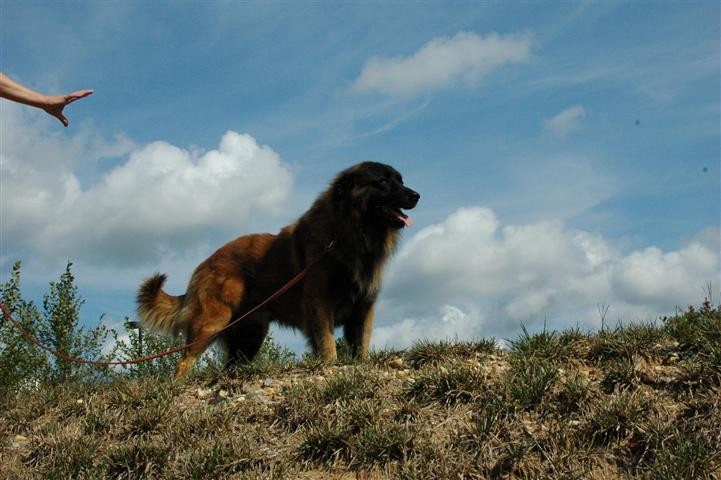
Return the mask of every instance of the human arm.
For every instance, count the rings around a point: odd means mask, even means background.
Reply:
[[[77,100],[86,97],[94,92],[91,90],[82,90],[70,93],[66,95],[46,95],[35,91],[13,80],[0,72],[0,97],[42,109],[59,120],[63,125],[67,127],[69,123],[68,119],[64,116],[63,111],[65,106]]]

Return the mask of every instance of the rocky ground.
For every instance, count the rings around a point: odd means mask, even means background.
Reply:
[[[164,377],[116,378],[109,381],[30,388],[6,402],[0,411],[0,478],[302,478],[306,479],[397,478],[598,478],[721,478],[721,309],[706,305],[655,324],[630,326],[592,334],[574,331],[525,334],[501,351],[492,341],[421,343],[406,351],[375,352],[369,362],[328,365],[312,358],[299,361],[259,361],[233,372],[203,371],[184,383],[175,383]]]

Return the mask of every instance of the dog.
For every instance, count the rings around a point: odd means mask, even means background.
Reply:
[[[276,234],[265,233],[241,236],[221,247],[195,269],[185,294],[174,297],[161,290],[167,276],[158,273],[142,282],[137,295],[138,313],[143,325],[158,331],[176,335],[183,334],[191,346],[186,348],[174,374],[177,380],[187,375],[200,355],[216,337],[226,349],[229,365],[252,360],[261,348],[271,321],[302,331],[314,353],[329,363],[336,360],[335,328],[341,326],[353,356],[362,359],[368,355],[376,299],[379,293],[385,263],[396,247],[401,230],[412,223],[404,211],[416,207],[421,195],[403,184],[402,176],[391,166],[374,162],[362,162],[340,172],[299,219]],[[261,303],[306,268],[305,277],[281,296],[241,321],[224,330],[231,322]]]

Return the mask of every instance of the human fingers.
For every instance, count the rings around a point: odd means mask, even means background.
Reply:
[[[63,115],[62,111],[57,111],[59,112],[52,112],[51,115],[55,117],[67,128],[69,124],[69,120]]]
[[[76,100],[84,98],[90,95],[95,92],[92,90],[81,90],[79,91],[73,92],[65,96],[65,103],[67,104],[71,103]]]

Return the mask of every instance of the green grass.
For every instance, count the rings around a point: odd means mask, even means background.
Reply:
[[[603,381],[603,385],[606,391],[612,391],[616,388],[624,388],[636,386],[640,380],[636,365],[632,358],[620,357],[607,362],[604,369],[605,373]]]
[[[320,394],[320,399],[326,403],[362,398],[368,398],[373,396],[374,390],[377,386],[372,378],[358,369],[353,369],[348,372],[344,372],[324,381],[322,387]]]
[[[470,368],[454,367],[449,370],[444,368],[440,369],[430,369],[424,372],[413,382],[407,385],[405,390],[406,396],[420,402],[435,402],[445,405],[451,405],[459,403],[469,403],[483,393],[486,382],[484,375],[480,372]]]
[[[459,360],[467,360],[474,359],[485,354],[491,354],[497,351],[496,343],[494,339],[485,339],[483,340],[467,342],[461,341],[442,341],[434,342],[422,340],[418,342],[407,351],[404,356],[411,367],[416,368],[421,368],[428,365],[446,364],[450,359]]]
[[[627,437],[633,430],[634,425],[645,422],[652,405],[651,398],[643,395],[639,390],[632,392],[622,391],[615,395],[606,397],[597,402],[590,405],[588,410],[586,434],[595,445],[607,445],[614,440]]]
[[[532,334],[525,330],[503,351],[491,340],[456,342],[420,342],[405,351],[374,351],[368,362],[346,361],[333,366],[309,356],[297,360],[278,348],[268,350],[256,361],[229,372],[210,366],[180,384],[153,374],[116,377],[105,381],[47,384],[18,392],[4,401],[0,414],[0,478],[156,479],[381,478],[422,479],[434,478],[591,479],[721,479],[721,310],[706,303],[655,323],[619,326],[594,333],[573,330]]]
[[[542,359],[525,358],[517,359],[513,359],[511,363],[510,375],[507,385],[507,389],[509,400],[513,401],[520,408],[525,410],[532,409],[539,405],[548,391],[556,380],[558,376],[558,371],[556,366],[551,360],[540,358]]]
[[[340,460],[345,460],[350,456],[348,440],[350,433],[335,423],[331,422],[318,425],[312,425],[305,434],[303,439],[298,449],[298,458],[305,463],[311,464],[332,465]]]
[[[529,334],[525,326],[521,325],[522,333],[517,339],[509,341],[510,345],[510,352],[517,357],[522,357],[552,361],[560,361],[569,355],[571,351],[571,344],[567,336],[562,337],[556,332],[549,332],[544,328],[542,332],[535,334]]]
[[[355,442],[351,460],[349,463],[351,468],[366,468],[378,465],[387,465],[396,462],[403,463],[414,453],[417,440],[415,432],[408,425],[392,421],[375,423],[363,428],[355,438]]]
[[[577,373],[574,373],[565,377],[560,383],[560,387],[556,397],[555,404],[561,414],[569,414],[578,411],[582,406],[587,404],[590,400],[592,389],[588,378]]]

